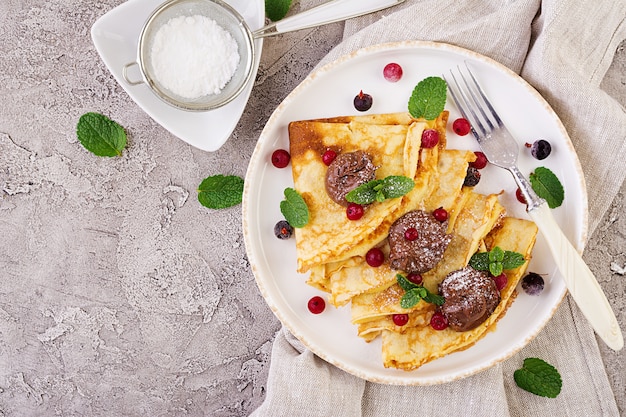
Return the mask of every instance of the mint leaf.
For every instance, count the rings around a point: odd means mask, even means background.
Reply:
[[[244,180],[237,176],[214,175],[206,178],[202,181],[198,188],[198,201],[204,206],[213,209],[221,209],[230,207],[241,203],[242,199],[244,184]]]
[[[127,136],[122,126],[102,114],[90,112],[82,115],[77,124],[76,131],[78,139],[83,146],[88,150],[98,156],[103,156],[112,157],[121,155],[127,143]]]
[[[477,252],[470,258],[469,265],[476,270],[483,271],[489,271],[494,276],[500,275],[504,270],[508,270],[516,268],[524,264],[526,261],[523,255],[519,253],[511,251],[505,251],[497,246],[488,252]]]
[[[469,265],[476,270],[488,270],[490,262],[489,257],[489,252],[477,252],[470,258]]]
[[[412,190],[414,186],[414,181],[408,177],[402,176],[389,176],[383,179],[376,179],[363,184],[346,194],[346,201],[362,205],[370,204],[376,201],[381,202],[387,199],[396,198],[403,196]]]
[[[551,365],[539,358],[526,358],[523,363],[523,367],[514,372],[514,379],[517,385],[521,388],[536,395],[551,398],[556,398],[560,392],[562,387],[562,380],[558,370]]]
[[[271,20],[275,22],[284,18],[289,10],[292,2],[291,0],[265,0],[265,12],[267,17]]]
[[[427,289],[421,285],[416,284],[410,281],[404,276],[401,274],[397,274],[396,277],[398,285],[405,290],[405,293],[401,299],[400,304],[402,308],[407,309],[413,307],[421,300],[438,305],[442,305],[445,301],[444,297],[432,293]]]
[[[563,186],[556,175],[550,170],[544,167],[537,167],[534,172],[530,174],[529,178],[533,189],[539,197],[545,199],[551,209],[561,206],[564,200],[564,190]]]
[[[526,261],[523,255],[519,253],[510,251],[505,251],[504,256],[502,262],[503,269],[507,270],[514,269],[524,264]]]
[[[427,77],[418,83],[414,89],[408,103],[408,110],[412,117],[417,118],[423,118],[427,120],[433,120],[437,118],[439,114],[443,111],[445,106],[447,93],[447,84],[441,77]]]
[[[294,188],[286,188],[284,191],[285,199],[280,204],[280,211],[290,225],[296,228],[304,227],[309,222],[309,212],[307,204],[299,193]]]

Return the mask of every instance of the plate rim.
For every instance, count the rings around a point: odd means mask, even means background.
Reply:
[[[475,59],[493,67],[524,86],[537,102],[542,104],[555,122],[572,154],[577,175],[580,181],[582,205],[580,231],[574,246],[582,253],[588,232],[588,196],[582,167],[570,137],[561,120],[543,96],[529,83],[518,74],[507,67],[491,58],[471,50],[447,43],[430,41],[410,40],[379,43],[363,47],[339,57],[314,69],[308,76],[291,91],[272,113],[259,137],[247,169],[242,202],[242,225],[247,256],[257,285],[265,301],[279,321],[308,349],[327,362],[351,374],[367,381],[384,384],[421,386],[442,384],[468,377],[490,368],[508,359],[517,353],[538,335],[552,318],[565,298],[568,290],[564,287],[558,295],[552,308],[542,321],[537,322],[534,332],[518,343],[510,347],[504,354],[497,356],[486,362],[470,368],[463,372],[451,373],[446,376],[422,377],[408,377],[410,371],[400,376],[390,375],[376,376],[332,357],[315,343],[302,336],[289,318],[278,308],[277,303],[269,293],[259,273],[257,251],[253,246],[249,216],[251,212],[250,200],[253,169],[258,165],[264,163],[262,149],[265,142],[270,141],[269,132],[268,126],[273,127],[289,105],[313,80],[358,57],[392,49],[438,49]]]

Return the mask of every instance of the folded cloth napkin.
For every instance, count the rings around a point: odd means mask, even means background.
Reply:
[[[395,8],[346,22],[344,39],[319,65],[329,62],[347,53],[372,44],[413,39],[445,42],[476,51],[492,58],[520,74],[546,98],[563,122],[575,146],[585,175],[589,200],[590,233],[595,228],[617,193],[626,176],[626,114],[623,107],[598,88],[619,43],[626,38],[626,2],[579,0],[409,0]],[[265,401],[252,415],[259,416],[392,416],[408,415],[441,416],[529,416],[534,415],[615,416],[619,414],[600,355],[598,345],[593,332],[573,301],[566,297],[553,318],[536,338],[520,352],[502,363],[473,376],[446,384],[431,386],[393,386],[370,383],[348,374],[316,357],[284,328],[277,334],[273,347]],[[540,357],[558,368],[563,379],[563,389],[555,400],[533,395],[517,387],[512,376],[526,357]],[[320,0],[301,0],[302,9],[307,8]]]

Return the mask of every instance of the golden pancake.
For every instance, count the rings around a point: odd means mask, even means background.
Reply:
[[[501,292],[501,301],[489,318],[479,326],[471,330],[463,332],[458,332],[448,328],[441,330],[436,330],[429,326],[419,326],[405,329],[401,332],[390,330],[382,330],[382,349],[384,366],[410,370],[415,369],[427,362],[455,351],[467,348],[484,336],[488,329],[492,328],[506,310],[515,292],[515,287],[527,269],[528,262],[516,269],[505,271],[508,278],[508,282]],[[498,245],[501,249],[521,253],[528,260],[535,242],[537,231],[536,225],[530,221],[506,217],[502,221],[500,226],[494,229],[486,239],[488,250]],[[434,312],[435,306],[431,305],[430,310]]]
[[[430,126],[443,128],[439,135],[445,137],[445,126],[448,114],[444,111],[438,120],[428,122],[401,117],[397,114],[377,117],[379,123],[386,120],[390,124],[372,124],[370,118],[354,117],[350,122],[298,121],[289,124],[290,151],[295,189],[301,194],[308,206],[310,215],[308,224],[295,232],[299,272],[306,272],[313,266],[345,259],[382,241],[387,233],[383,224],[391,224],[397,217],[404,198],[396,198],[374,203],[367,208],[363,217],[357,221],[348,220],[344,207],[334,202],[326,192],[324,180],[327,168],[320,157],[328,148],[340,153],[361,150],[370,155],[376,168],[376,178],[380,179],[393,175],[403,175],[415,179],[416,186],[409,194],[411,198],[421,200],[428,191],[428,178],[437,167],[438,147],[420,153],[421,135],[424,129]],[[396,124],[399,120],[409,124]]]

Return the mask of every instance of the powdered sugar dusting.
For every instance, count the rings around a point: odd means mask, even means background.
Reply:
[[[230,80],[234,74],[239,64],[240,58],[237,44],[232,35],[213,20],[207,17],[199,15],[192,16],[181,16],[173,18],[157,30],[151,50],[151,62],[156,80],[165,88],[175,94],[188,99],[194,99],[211,94],[218,94]]]

